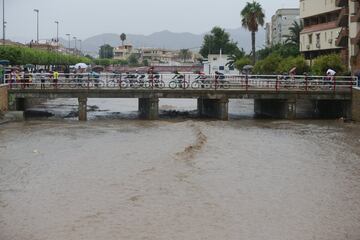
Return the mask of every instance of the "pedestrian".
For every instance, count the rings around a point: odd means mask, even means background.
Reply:
[[[45,89],[45,83],[46,79],[44,78],[46,78],[43,70],[41,69],[40,68],[39,72],[41,84],[41,89]]]
[[[58,85],[59,76],[59,72],[56,70],[54,70],[53,73],[53,80],[54,88],[57,89]]]
[[[355,76],[357,77],[357,86],[360,87],[360,69],[355,72]]]
[[[331,89],[335,82],[335,78],[336,72],[335,70],[329,68],[326,73],[327,79],[325,80],[327,80],[325,84],[328,85],[330,85],[330,89]]]

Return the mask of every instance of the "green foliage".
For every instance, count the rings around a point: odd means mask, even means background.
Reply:
[[[89,58],[71,55],[66,55],[61,53],[49,51],[35,49],[26,47],[14,46],[0,46],[0,59],[4,59],[9,60],[11,65],[24,65],[28,64],[39,65],[73,65],[80,62],[89,64],[92,62]]]
[[[246,29],[247,29],[251,32],[252,54],[252,63],[255,64],[256,58],[256,50],[255,46],[256,42],[256,37],[255,33],[258,31],[259,25],[262,26],[264,25],[265,15],[263,10],[261,4],[255,1],[251,1],[253,2],[248,2],[240,14],[242,19],[242,26]]]
[[[305,59],[303,56],[299,56],[295,57],[289,57],[282,60],[278,67],[277,72],[280,73],[288,73],[292,68],[296,67],[296,73],[297,75],[301,75],[306,72],[306,73],[310,71],[310,68]]]
[[[272,54],[276,54],[279,55],[284,58],[291,57],[299,56],[300,54],[299,47],[293,44],[279,44],[269,47],[267,47],[258,51],[257,50],[257,54],[258,60],[262,60]]]
[[[252,32],[257,32],[258,30],[259,25],[263,26],[264,24],[265,16],[264,12],[260,3],[254,1],[252,2],[247,2],[246,6],[244,8],[241,12],[242,22],[242,26]]]
[[[336,71],[338,76],[339,75],[343,75],[347,73],[347,68],[342,62],[340,55],[335,54],[331,54],[329,55],[325,55],[317,57],[314,61],[312,68],[312,72],[317,75],[325,75],[326,71],[330,68]]]
[[[99,53],[100,59],[112,59],[114,55],[113,51],[113,47],[108,44],[105,44],[100,47]]]
[[[241,48],[242,49],[237,52],[233,54],[228,56],[228,63],[226,65],[230,67],[235,67],[235,65],[236,61],[244,57],[245,55],[245,51]]]
[[[254,67],[253,71],[258,74],[272,74],[276,73],[283,58],[278,54],[277,53],[273,53],[264,59],[257,62]]]
[[[303,21],[299,21],[301,22],[299,23],[296,21],[295,20],[290,28],[289,27],[290,34],[285,36],[286,38],[287,36],[286,43],[288,43],[293,44],[299,47],[300,43],[300,34],[304,27]]]
[[[131,54],[128,58],[128,62],[130,66],[137,66],[139,63],[139,57],[135,54]]]
[[[127,35],[124,33],[123,32],[120,36],[121,42],[122,40],[122,45],[124,45],[124,41],[127,39]]]
[[[183,60],[184,63],[187,59],[191,58],[191,53],[189,49],[181,49],[179,53],[179,57]]]
[[[149,61],[146,59],[144,59],[142,63],[143,66],[149,66]]]
[[[251,60],[247,57],[243,57],[239,59],[235,62],[235,64],[234,65],[236,69],[238,69],[240,71],[242,70],[244,66],[249,65],[251,64]]]
[[[200,50],[200,54],[204,57],[206,58],[210,54],[219,54],[221,49],[223,54],[227,54],[229,55],[238,53],[240,51],[238,47],[236,42],[231,41],[229,33],[225,32],[225,30],[219,27],[214,27],[211,32],[210,34],[205,34],[203,44]]]

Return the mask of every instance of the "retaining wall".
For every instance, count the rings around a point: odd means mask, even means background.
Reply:
[[[8,90],[6,85],[0,85],[0,113],[6,112],[8,109]]]
[[[353,92],[352,101],[352,118],[355,122],[356,121],[360,122],[360,88],[354,88]]]

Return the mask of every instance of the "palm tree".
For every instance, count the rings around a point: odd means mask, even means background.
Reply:
[[[125,33],[122,33],[120,36],[121,42],[122,40],[122,45],[124,45],[124,41],[125,41],[127,37]]]
[[[259,26],[263,26],[264,24],[265,15],[263,10],[260,4],[254,1],[251,4],[249,1],[241,12],[242,22],[242,26],[246,29],[247,29],[251,32],[252,46],[252,50],[253,64],[255,64],[256,58],[255,39],[255,35],[258,30]]]
[[[245,56],[245,52],[243,48],[241,48],[240,51],[238,51],[233,54],[229,55],[227,59],[228,61],[229,62],[225,65],[230,67],[235,67],[235,65],[236,61],[244,57]]]
[[[289,29],[290,33],[289,35],[285,35],[286,39],[287,38],[285,42],[286,43],[294,44],[299,46],[300,44],[300,34],[304,27],[303,23],[301,20],[300,22],[294,21],[292,25]]]
[[[191,51],[190,53],[189,49],[181,49],[179,53],[179,56],[183,61],[184,62],[191,57]]]

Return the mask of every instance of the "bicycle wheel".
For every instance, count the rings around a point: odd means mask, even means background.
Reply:
[[[164,81],[160,80],[162,81],[157,82],[156,85],[157,88],[162,89],[166,86],[165,85]]]
[[[202,88],[201,87],[201,82],[199,81],[195,81],[191,84],[191,88],[196,89]]]
[[[176,81],[171,81],[169,84],[169,88],[174,89],[178,87],[178,85]]]
[[[107,87],[111,88],[115,88],[117,84],[116,83],[114,80],[111,80],[107,82]]]
[[[228,81],[224,81],[221,83],[221,87],[224,89],[229,89],[230,87],[230,82]]]

